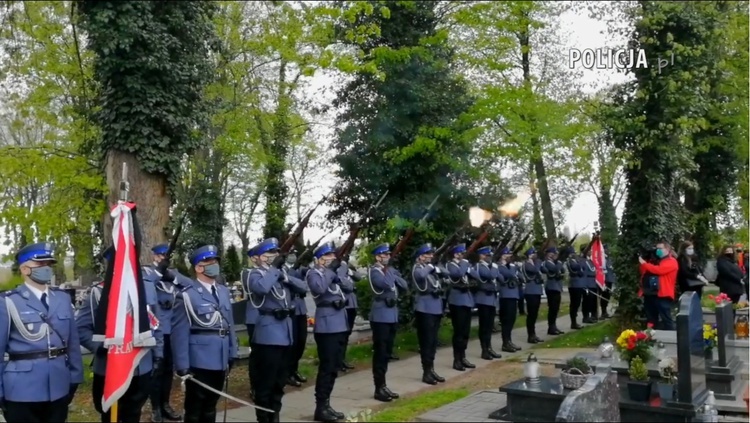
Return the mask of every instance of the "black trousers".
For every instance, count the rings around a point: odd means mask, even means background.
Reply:
[[[341,351],[346,341],[346,332],[338,333],[314,333],[314,338],[316,342],[319,360],[318,373],[316,377],[315,392],[316,405],[320,405],[327,404],[330,398],[340,366]]]
[[[452,345],[453,349],[454,359],[458,359],[465,358],[466,351],[470,335],[471,327],[471,307],[463,306],[449,305],[450,315],[453,328]]]
[[[612,288],[612,284],[610,284],[612,283],[606,284],[607,289],[603,291],[600,292],[601,297],[600,300],[600,304],[601,310],[603,315],[607,313],[607,308],[610,301]]]
[[[397,330],[397,323],[389,323],[371,322],[373,348],[372,367],[373,379],[376,389],[386,385],[386,375],[388,368],[389,359],[392,355],[393,351],[393,346]]]
[[[195,383],[188,381],[185,384],[185,390],[184,405],[185,410],[184,423],[207,423],[216,421],[216,411],[219,395],[209,391]],[[219,391],[223,391],[225,382],[225,371],[221,370],[211,370],[195,368],[191,368],[190,371],[193,375],[195,379]]]
[[[123,396],[118,401],[118,412],[117,418],[118,422],[127,423],[136,423],[140,422],[142,408],[148,398],[151,391],[152,378],[149,373],[148,375],[133,376],[130,386]],[[92,397],[94,404],[95,410],[100,413],[102,423],[108,423],[111,421],[110,412],[102,413],[101,400],[104,391],[105,377],[101,375],[94,374],[92,382]]]
[[[29,422],[38,423],[55,423],[67,421],[70,398],[67,396],[51,402],[21,402],[5,401],[5,407],[4,416],[7,422],[12,423],[25,423]],[[99,398],[102,397],[100,392]]]
[[[288,367],[293,348],[292,346],[285,346],[256,344],[254,349],[255,355],[255,359],[261,364],[257,366],[255,373],[257,379],[253,381],[252,385],[255,391],[255,403],[259,406],[271,409],[278,413],[281,409],[284,392],[284,388],[288,375]],[[271,421],[272,416],[268,412],[256,409],[256,415],[259,422]]]
[[[420,352],[421,363],[424,369],[433,369],[438,339],[442,316],[440,315],[429,314],[420,312],[415,312],[415,321]]]
[[[577,317],[578,313],[581,308],[582,303],[585,292],[584,288],[569,288],[570,304],[570,310],[569,310],[571,322],[572,324],[577,322]]]
[[[291,376],[297,373],[299,369],[299,363],[304,353],[307,342],[307,315],[297,315],[292,317],[293,327],[293,345],[291,346],[291,350],[288,355],[289,359],[289,365],[287,375]]]
[[[348,308],[344,310],[346,310],[347,318],[347,324],[348,330],[345,335],[345,343],[342,349],[341,354],[341,358],[339,366],[343,368],[343,364],[346,360],[346,354],[348,347],[348,343],[353,330],[353,325],[357,315],[357,309],[353,308]]]
[[[583,300],[583,308],[582,310],[584,319],[587,318],[598,318],[598,296],[601,290],[598,288],[593,289],[587,289],[584,295]]]
[[[159,376],[152,378],[151,385],[152,391],[151,389],[150,397],[152,409],[162,408],[164,405],[169,404],[173,381],[173,362],[170,335],[168,334],[163,335],[164,340],[163,349],[164,353],[163,364],[163,373]]]
[[[478,304],[477,307],[479,328],[478,328],[480,344],[483,350],[491,347],[491,342],[493,325],[496,308],[493,306]]]
[[[511,335],[517,316],[517,309],[518,299],[508,298],[500,298],[499,316],[501,324],[501,332],[503,343],[506,343],[511,340]]]
[[[247,324],[246,326],[249,340],[251,345],[248,366],[248,373],[250,384],[250,391],[254,392],[253,381],[258,378],[255,374],[257,360],[255,356],[254,352],[256,345],[252,342],[255,328],[255,325]]]
[[[519,299],[517,300],[518,306],[518,313],[521,314],[525,314],[525,299],[524,295],[521,295]]]
[[[545,290],[547,296],[548,314],[548,330],[552,330],[557,328],[556,323],[560,308],[561,302],[561,291]]]
[[[536,336],[535,326],[538,316],[541,303],[541,295],[537,295],[525,294],[524,297],[527,307],[527,318],[526,322],[527,332],[528,336]]]

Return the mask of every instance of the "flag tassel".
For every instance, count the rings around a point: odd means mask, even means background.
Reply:
[[[118,421],[118,403],[117,401],[111,406],[110,411],[110,419],[111,423],[117,423]]]

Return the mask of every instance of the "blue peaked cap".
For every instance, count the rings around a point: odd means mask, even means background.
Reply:
[[[24,247],[17,252],[16,257],[17,264],[21,264],[28,261],[47,262],[55,263],[54,254],[55,245],[53,243],[43,243],[30,244]]]
[[[264,240],[250,250],[253,256],[259,256],[265,253],[280,249],[279,248],[279,244],[277,238],[269,238]]]
[[[320,259],[323,256],[327,254],[335,253],[335,249],[332,243],[326,243],[318,247],[313,251],[313,255],[316,259]]]
[[[415,251],[414,256],[415,258],[425,254],[431,253],[435,251],[435,250],[432,245],[433,244],[427,243],[422,245]]]
[[[457,254],[462,253],[466,251],[466,244],[458,244],[451,249],[451,253],[453,254]]]
[[[372,255],[377,255],[386,254],[391,252],[389,243],[382,243],[384,244],[377,245],[372,251]]]
[[[250,258],[251,257],[255,256],[254,251],[255,251],[255,247],[250,247],[252,248],[248,249],[247,254]]]
[[[168,244],[160,244],[155,246],[151,249],[151,250],[153,254],[161,255],[165,255],[168,252],[169,246]]]
[[[565,254],[569,254],[569,255],[574,253],[575,252],[574,247],[570,246],[566,246],[564,250]]]
[[[191,253],[189,260],[193,266],[197,265],[199,262],[210,259],[219,259],[219,252],[217,247],[212,245],[208,245],[198,248]]]
[[[550,247],[545,250],[545,253],[551,253],[555,254],[558,253],[558,249],[555,247]]]
[[[501,252],[501,255],[505,255],[512,254],[511,250],[507,247],[504,247]]]
[[[492,253],[492,247],[490,246],[485,246],[478,249],[477,250],[477,254],[482,255],[491,255]]]
[[[536,253],[536,249],[534,247],[530,247],[525,253],[526,256],[529,256],[535,253]]]
[[[102,258],[111,261],[113,260],[115,252],[115,250],[114,246],[109,246],[104,250],[102,254]]]

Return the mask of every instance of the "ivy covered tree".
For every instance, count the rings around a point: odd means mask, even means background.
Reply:
[[[640,302],[637,292],[640,279],[635,254],[663,239],[674,243],[687,231],[687,216],[680,200],[681,185],[694,169],[693,154],[693,137],[708,125],[704,115],[710,106],[710,85],[702,82],[706,72],[716,59],[708,46],[720,16],[713,2],[674,2],[638,1],[630,11],[635,23],[635,29],[630,40],[630,47],[644,49],[650,61],[650,67],[631,69],[636,81],[622,87],[609,112],[608,120],[616,145],[630,154],[626,170],[628,189],[621,225],[621,233],[615,258],[615,270],[618,276],[617,295],[619,305],[617,316],[622,327],[632,326],[640,315]],[[674,53],[674,63],[660,70],[655,66],[658,58],[671,58]]]
[[[240,254],[234,244],[231,244],[224,253],[223,259],[221,263],[222,268],[222,272],[227,282],[232,282],[240,280],[240,275],[243,267],[240,261]]]
[[[104,159],[104,166],[109,192],[108,203],[115,203],[119,194],[118,186],[123,162],[128,165],[131,199],[139,204],[139,214],[144,243],[149,246],[166,240],[172,202],[172,188],[179,180],[181,159],[199,145],[202,139],[197,128],[205,128],[206,108],[204,89],[211,80],[213,73],[209,55],[215,36],[212,14],[215,6],[210,2],[146,2],[84,1],[78,3],[88,38],[87,48],[95,54],[94,77],[99,86],[94,120],[102,133],[98,151]],[[144,247],[141,259],[146,260],[150,250]],[[105,218],[105,228],[111,227],[111,219]],[[111,238],[110,230],[104,230],[105,239]]]

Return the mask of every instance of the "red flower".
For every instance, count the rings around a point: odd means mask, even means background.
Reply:
[[[638,332],[636,335],[636,337],[638,341],[642,341],[648,338],[646,334],[642,332]]]
[[[654,325],[654,324],[650,322],[648,323],[647,324],[647,328],[649,329],[653,329]]]
[[[637,336],[635,335],[630,335],[629,340],[628,338],[628,342],[633,342],[634,344],[637,340]]]
[[[712,300],[714,299],[714,296],[711,294],[710,295],[709,293],[708,298]]]
[[[630,339],[627,344],[627,349],[629,350],[633,350],[635,347],[635,342],[631,342]]]

